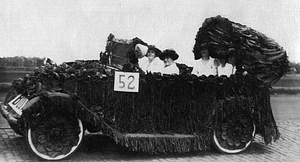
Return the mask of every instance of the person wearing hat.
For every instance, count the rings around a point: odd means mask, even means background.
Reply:
[[[164,64],[158,57],[161,53],[161,51],[159,49],[152,45],[150,45],[146,54],[146,57],[141,58],[139,61],[139,65],[142,70],[147,73],[151,73],[160,72],[164,65]]]
[[[140,44],[136,44],[135,48],[134,49],[135,54],[138,59],[140,59],[144,57],[145,56],[146,56],[148,50],[148,46]]]
[[[167,49],[162,52],[162,54],[158,57],[163,61],[165,65],[161,72],[163,74],[175,74],[179,75],[179,69],[174,61],[178,59],[179,55],[177,54],[175,50],[171,49]]]
[[[210,57],[209,55],[209,51],[206,43],[205,43],[201,45],[201,53],[202,57],[198,60],[196,60],[193,67],[192,74],[199,76],[203,75],[207,76],[212,75],[217,75],[217,69],[218,63],[215,59]]]
[[[235,69],[233,65],[229,63],[227,63],[227,59],[225,58],[218,58],[217,60],[219,64],[217,68],[217,72],[218,76],[220,76],[224,75],[229,77],[230,75],[235,73]]]

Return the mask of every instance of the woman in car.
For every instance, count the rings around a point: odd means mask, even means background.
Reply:
[[[218,76],[220,76],[225,75],[229,77],[230,75],[235,73],[235,69],[233,65],[228,63],[227,64],[227,59],[225,58],[218,58],[217,60],[219,64],[217,68],[217,72]]]
[[[217,62],[214,58],[210,57],[209,52],[209,51],[206,46],[206,44],[202,44],[204,45],[201,45],[201,55],[202,55],[201,59],[197,60],[196,61],[193,67],[192,74],[199,76],[203,75],[207,76],[212,75],[217,75],[217,67],[218,63]]]
[[[179,72],[179,69],[174,61],[178,59],[179,57],[179,56],[176,52],[175,50],[171,49],[167,49],[162,52],[162,54],[158,57],[164,62],[165,66],[162,68],[161,73],[164,74],[177,74],[178,76]]]
[[[141,58],[139,61],[139,65],[142,70],[146,73],[151,73],[160,72],[160,70],[164,67],[164,63],[160,60],[158,56],[160,56],[161,52],[159,49],[154,46],[150,45],[147,52],[146,57]]]

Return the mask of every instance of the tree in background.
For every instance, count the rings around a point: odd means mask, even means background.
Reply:
[[[0,68],[3,69],[8,69],[6,68],[13,69],[31,69],[37,67],[39,67],[43,65],[46,58],[32,57],[26,58],[28,57],[20,56],[16,56],[14,57],[4,57],[0,58]]]
[[[292,74],[300,74],[300,63],[292,62],[290,62],[290,66],[291,68],[289,73]]]

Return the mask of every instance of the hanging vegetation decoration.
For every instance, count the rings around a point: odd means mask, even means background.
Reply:
[[[196,36],[196,41],[193,52],[196,60],[202,57],[200,52],[202,47],[208,48],[211,57],[218,58],[227,58],[231,57],[235,58],[236,62],[237,70],[242,68],[252,75],[261,80],[268,85],[273,85],[287,72],[289,68],[286,51],[273,40],[265,35],[246,26],[238,23],[233,22],[227,19],[220,16],[215,17],[207,18],[203,23],[198,32]]]
[[[34,124],[42,121],[38,115],[41,112],[55,113],[55,107],[63,107],[64,110],[71,113],[90,125],[86,128],[97,131],[101,130],[109,134],[119,143],[125,146],[130,146],[132,150],[139,151],[145,151],[150,153],[165,152],[184,152],[210,149],[211,133],[218,126],[218,122],[228,118],[229,119],[247,111],[248,117],[241,116],[241,120],[245,120],[244,127],[249,124],[247,121],[253,120],[257,128],[257,133],[262,135],[266,143],[268,143],[279,138],[279,133],[271,110],[268,87],[261,81],[250,75],[244,76],[240,74],[231,75],[231,77],[203,76],[198,77],[190,74],[175,75],[145,74],[140,74],[139,93],[114,92],[113,88],[114,80],[114,70],[103,67],[99,61],[96,60],[92,61],[80,61],[67,63],[60,65],[48,65],[39,69],[34,73],[14,82],[13,86],[20,92],[30,98],[38,96],[42,99],[38,104],[28,108],[24,113],[23,117],[26,122],[30,124]],[[128,134],[178,134],[193,135],[193,137],[187,138],[176,138],[172,139],[163,137],[151,138],[125,136]],[[60,92],[72,95],[72,100],[64,101],[51,99],[51,92]],[[239,141],[235,141],[235,145],[243,145],[243,140],[249,137],[246,133],[244,138],[238,138]],[[227,141],[230,146],[232,141]]]

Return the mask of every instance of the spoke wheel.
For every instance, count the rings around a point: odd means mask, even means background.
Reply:
[[[80,145],[82,141],[84,133],[83,125],[81,120],[73,117],[55,114],[49,117],[47,117],[33,128],[29,128],[27,132],[27,142],[31,150],[35,155],[44,160],[61,160],[67,157],[73,153]]]
[[[218,124],[218,127],[214,130],[213,135],[213,143],[217,149],[218,150],[223,153],[227,153],[231,154],[238,153],[243,151],[251,144],[253,140],[255,135],[256,127],[254,123],[253,122],[252,118],[246,115],[242,114],[243,115],[233,116],[235,115],[227,116],[226,119],[220,124]]]

